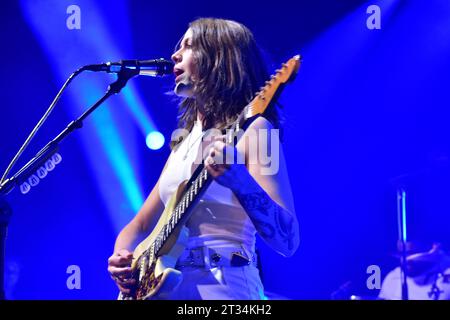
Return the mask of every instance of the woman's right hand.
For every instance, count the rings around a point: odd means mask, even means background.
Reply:
[[[131,278],[131,266],[133,255],[133,253],[125,249],[120,249],[111,256],[108,260],[108,271],[121,292],[125,294],[130,294],[131,290],[136,284],[136,280]]]

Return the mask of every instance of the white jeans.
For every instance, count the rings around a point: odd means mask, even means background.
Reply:
[[[183,273],[183,279],[178,287],[169,295],[168,299],[173,300],[261,300],[264,296],[264,290],[256,263],[256,255],[239,243],[225,242],[218,244],[217,241],[215,245],[211,244],[206,246],[186,249],[181,256],[178,262],[182,264],[181,261],[188,262],[177,268]],[[229,260],[234,252],[240,252],[251,261],[247,264],[231,264]],[[216,263],[213,262],[215,254],[219,254],[220,261]]]
[[[259,300],[263,298],[263,286],[260,279],[258,269],[252,265],[240,267],[217,267],[209,270],[201,267],[186,267],[182,269],[183,276],[183,280],[176,290],[169,295],[168,300]]]

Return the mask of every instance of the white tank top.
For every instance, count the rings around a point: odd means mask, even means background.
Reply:
[[[190,232],[188,247],[208,246],[213,245],[226,245],[240,243],[250,250],[254,251],[256,229],[250,219],[231,190],[213,181],[208,188],[194,209],[192,216],[186,224]],[[203,134],[202,129],[201,122],[196,121],[190,133],[184,139],[178,147],[173,150],[169,158],[167,166],[160,178],[159,185],[159,191],[162,202],[166,205],[182,181],[191,179],[193,164],[199,153]]]

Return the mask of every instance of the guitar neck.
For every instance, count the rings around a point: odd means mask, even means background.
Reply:
[[[206,190],[213,180],[204,166],[202,162],[196,169],[187,184],[184,192],[172,213],[170,219],[162,229],[156,238],[153,250],[155,256],[157,256],[159,251],[164,245],[177,227],[184,224],[189,219],[193,212],[192,208],[196,205],[205,192]],[[232,128],[229,132],[235,132],[236,129],[242,128],[244,131],[257,116],[246,118],[245,111],[249,108],[245,108],[244,111],[234,124]],[[237,144],[238,140],[233,137],[228,137],[229,143]],[[239,139],[241,136],[235,136]]]
[[[153,249],[154,255],[157,256],[159,251],[164,245],[177,227],[184,224],[190,217],[193,211],[192,209],[198,202],[212,181],[212,179],[203,164],[200,164],[194,173],[187,185],[186,189],[172,213],[169,220],[161,230],[153,244],[154,248]]]

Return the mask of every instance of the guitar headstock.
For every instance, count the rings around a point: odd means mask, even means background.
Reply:
[[[260,114],[264,112],[272,100],[281,85],[293,80],[297,74],[300,64],[301,59],[300,55],[296,55],[285,63],[283,63],[281,68],[276,70],[276,74],[272,75],[270,80],[266,82],[264,87],[260,88],[260,91],[256,93],[255,97],[249,105],[245,113],[245,118],[249,118],[257,114]]]

